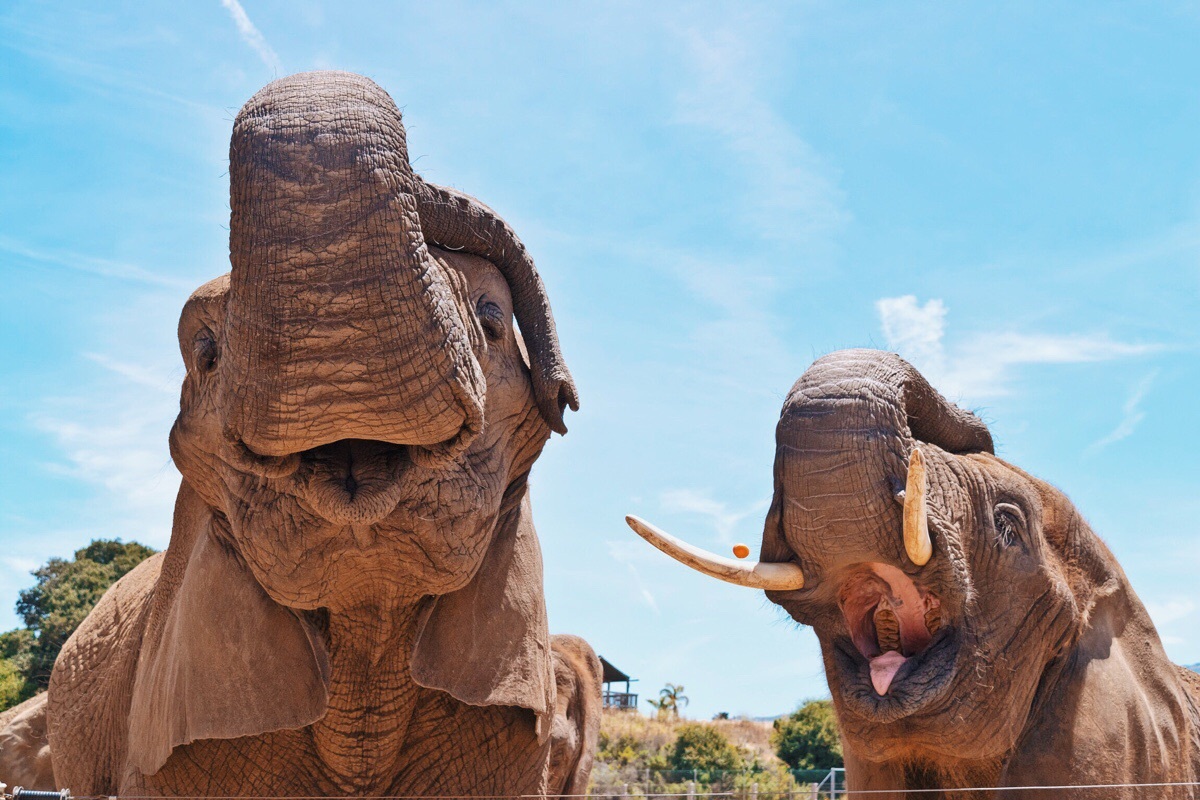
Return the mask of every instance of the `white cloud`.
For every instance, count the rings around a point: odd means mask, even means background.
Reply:
[[[1140,407],[1152,384],[1157,375],[1157,371],[1153,371],[1142,378],[1134,388],[1122,407],[1123,417],[1114,429],[1088,447],[1086,452],[1093,453],[1116,442],[1130,437],[1145,417],[1145,413]]]
[[[903,354],[915,363],[920,362],[930,369],[942,369],[942,341],[945,331],[946,305],[939,299],[932,299],[920,306],[913,294],[900,297],[882,298],[876,304],[884,335],[889,347]]]
[[[263,35],[250,19],[238,0],[221,0],[222,4],[229,12],[242,38],[258,55],[262,62],[278,76],[283,70],[278,56]]]
[[[51,251],[31,246],[0,234],[0,250],[13,254],[31,261],[53,265],[105,277],[176,289],[181,288],[189,289],[195,285],[194,281],[160,274],[135,265],[66,251]]]
[[[1187,619],[1196,609],[1195,601],[1187,597],[1174,597],[1166,600],[1157,602],[1146,600],[1145,605],[1155,625],[1159,629],[1169,626],[1173,623]]]
[[[731,509],[726,503],[713,499],[708,493],[691,489],[678,489],[664,492],[661,497],[661,503],[665,511],[689,513],[707,518],[723,542],[732,543],[734,532],[744,520],[761,514],[769,506],[769,500],[758,501],[745,508],[739,510]]]
[[[760,78],[755,73],[753,61],[761,37],[725,30],[706,35],[694,30],[685,33],[690,75],[695,75],[694,83],[677,97],[677,121],[710,130],[720,137],[748,184],[742,203],[744,220],[766,237],[791,242],[817,243],[843,227],[849,220],[837,174],[762,96]]]
[[[643,545],[639,542],[610,540],[605,542],[611,558],[626,566],[632,579],[635,595],[657,615],[660,611],[656,598],[642,578],[634,562],[642,562],[645,556],[650,553],[650,548]]]
[[[179,379],[173,376],[176,366],[165,361],[160,365],[129,363],[98,354],[87,354],[88,359],[104,367],[109,373],[94,381],[87,397],[49,399],[30,419],[31,426],[49,436],[59,457],[40,465],[50,473],[70,478],[99,489],[86,513],[94,518],[91,535],[138,539],[160,547],[168,539],[174,503],[180,478],[169,457],[168,434],[178,410]]]
[[[8,569],[26,575],[41,566],[36,560],[22,557],[12,556],[0,557],[0,564],[2,564]]]
[[[104,354],[92,353],[85,353],[84,357],[137,385],[163,392],[174,396],[178,394],[178,381],[173,381],[159,369],[155,369],[142,365],[120,361]]]
[[[1000,331],[975,334],[948,348],[945,341],[945,320],[949,310],[941,300],[935,298],[920,305],[914,295],[877,300],[876,307],[887,345],[913,363],[941,391],[949,397],[975,400],[1007,394],[1015,368],[1026,365],[1088,363],[1143,355],[1161,350],[1160,345],[1127,343],[1114,340],[1105,334],[1075,334],[1059,335]]]

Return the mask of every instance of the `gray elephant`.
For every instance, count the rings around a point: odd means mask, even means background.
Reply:
[[[796,620],[813,627],[820,645],[845,748],[848,788],[884,797],[976,796],[954,788],[1105,785],[1104,791],[1016,790],[991,794],[1028,800],[1064,797],[1191,798],[1200,772],[1200,677],[1168,661],[1153,624],[1112,554],[1062,492],[995,456],[991,435],[980,419],[944,400],[914,368],[894,354],[852,349],[817,360],[791,389],[777,427],[773,500],[764,525],[761,563],[746,563],[707,554],[633,517],[629,522],[646,540],[703,572],[734,583],[761,588]]]
[[[528,473],[552,430],[564,433],[563,408],[577,408],[576,392],[560,351],[546,293],[527,251],[506,223],[472,197],[423,182],[410,168],[400,113],[388,94],[366,78],[344,73],[308,73],[277,80],[256,94],[236,116],[230,152],[232,272],[197,289],[181,312],[179,342],[186,369],[178,417],[169,437],[173,459],[183,475],[169,549],[139,566],[110,590],[62,650],[41,706],[56,783],[82,795],[483,796],[579,793],[586,787],[599,721],[600,671],[596,656],[582,639],[548,635],[541,561],[527,490]]]

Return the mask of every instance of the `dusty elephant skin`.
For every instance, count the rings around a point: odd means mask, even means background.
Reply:
[[[1188,783],[1200,776],[1200,678],[1168,661],[1151,620],[1112,554],[1061,491],[994,456],[991,434],[979,419],[944,400],[913,367],[894,354],[853,349],[830,355],[814,363],[788,394],[777,429],[773,500],[763,529],[762,558],[792,584],[768,589],[768,597],[817,634],[845,745],[848,789],[879,791],[872,797],[912,797],[977,797],[953,788]],[[1028,790],[988,793],[1011,798],[1192,798],[1200,795],[1193,786],[1126,787],[1097,790]],[[725,580],[753,586],[768,564],[742,566],[738,575],[717,556],[691,557],[688,563]],[[647,539],[670,551],[651,528]]]
[[[344,73],[309,73],[278,80],[255,95],[236,117],[231,148],[231,273],[196,290],[181,314],[178,339],[187,369],[170,449],[183,476],[169,548],[118,581],[66,645],[55,666],[47,698],[34,713],[47,726],[55,783],[79,793],[166,796],[522,795],[586,786],[599,722],[599,664],[585,641],[547,633],[540,551],[531,519],[526,477],[552,430],[563,431],[563,408],[578,405],[541,282],[519,239],[491,210],[466,195],[426,184],[410,170],[399,110],[385,92],[366,78]]]

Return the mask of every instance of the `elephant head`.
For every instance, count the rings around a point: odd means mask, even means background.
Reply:
[[[373,603],[385,618],[397,608],[411,608],[416,628],[409,667],[416,682],[470,703],[523,705],[543,717],[553,712],[554,690],[537,542],[530,524],[525,478],[552,430],[562,432],[564,406],[578,407],[575,388],[563,361],[544,287],[522,243],[497,214],[467,195],[427,184],[410,167],[400,112],[390,97],[371,80],[345,72],[299,74],[270,83],[246,103],[235,120],[230,151],[230,273],[197,289],[181,313],[179,340],[186,370],[170,451],[184,478],[172,538],[138,670],[131,715],[131,755],[143,773],[155,772],[176,745],[202,738],[230,738],[307,725],[324,714],[330,666],[323,635],[330,617]]]
[[[1010,755],[1067,676],[1115,647],[1113,636],[1128,635],[1159,661],[1146,660],[1140,677],[1160,688],[1175,680],[1147,617],[1109,551],[1061,492],[994,455],[992,438],[982,420],[946,401],[911,365],[892,353],[850,349],[817,360],[790,390],[777,425],[773,499],[765,522],[760,564],[746,564],[704,553],[632,517],[631,526],[659,548],[713,577],[767,590],[767,597],[817,633],[847,752],[860,762],[891,762],[902,771],[922,762],[955,765],[993,763]],[[1181,693],[1163,692],[1180,717]],[[1056,700],[1066,707],[1081,702],[1078,694]]]

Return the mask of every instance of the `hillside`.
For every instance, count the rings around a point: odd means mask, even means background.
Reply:
[[[756,783],[760,793],[797,789],[796,779],[774,753],[770,740],[772,723],[747,719],[702,721],[682,719],[671,716],[653,718],[630,712],[606,711],[602,717],[600,745],[592,775],[592,794],[602,796],[621,796],[627,788],[630,795],[686,793],[689,781],[696,784],[696,791],[732,791],[746,795]]]

